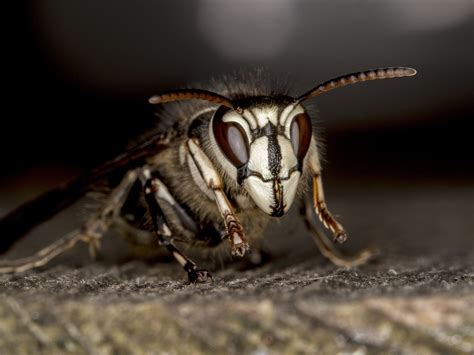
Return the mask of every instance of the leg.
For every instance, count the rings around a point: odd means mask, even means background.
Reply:
[[[187,272],[189,280],[193,283],[200,282],[205,282],[213,278],[208,271],[197,269],[197,265],[190,259],[177,249],[173,243],[173,238],[164,214],[158,202],[158,198],[160,197],[160,185],[163,189],[163,183],[155,177],[152,177],[150,171],[146,168],[144,168],[141,178],[144,189],[145,197],[151,217],[153,222],[156,235],[157,235],[159,244],[165,246],[175,259],[183,268]]]
[[[313,232],[312,236],[318,248],[324,256],[337,266],[348,268],[356,267],[365,263],[376,254],[376,251],[368,249],[363,250],[356,255],[351,257],[344,256],[337,250],[329,239],[319,227],[315,226],[313,219],[313,208],[309,196],[306,196],[304,200],[304,205],[301,211],[308,229]]]
[[[214,199],[224,220],[227,232],[232,249],[232,254],[242,257],[249,248],[243,229],[228,199],[223,190],[224,184],[221,178],[209,159],[199,145],[198,141],[194,139],[189,139],[186,144],[186,156],[190,170],[198,185],[202,188],[204,193]]]
[[[313,177],[313,198],[314,208],[318,215],[321,221],[326,228],[330,229],[334,236],[334,240],[340,243],[344,243],[347,239],[347,233],[339,222],[333,217],[331,213],[328,209],[325,202],[324,193],[321,176],[322,175],[318,174]]]
[[[88,220],[80,230],[75,230],[47,247],[41,250],[31,257],[27,257],[16,260],[0,262],[0,273],[19,273],[37,267],[44,265],[57,256],[74,247],[77,243],[81,241],[89,243],[91,253],[94,253],[96,249],[100,246],[100,240],[115,219],[119,214],[121,208],[125,202],[129,192],[139,176],[139,170],[131,170],[126,175],[119,185],[114,189],[108,198],[105,205],[99,214]]]
[[[325,227],[331,230],[334,240],[340,243],[344,243],[347,239],[347,233],[339,222],[331,214],[326,205],[321,176],[321,168],[318,150],[315,140],[313,139],[310,146],[308,157],[309,168],[312,174],[313,196],[313,202],[314,208],[321,221]]]
[[[321,168],[316,144],[314,139],[310,147],[309,158],[309,167],[312,174],[313,194],[313,199],[312,204],[308,196],[305,197],[303,213],[307,226],[313,233],[313,237],[318,247],[323,255],[336,265],[350,268],[364,263],[375,254],[375,251],[368,250],[364,250],[354,257],[346,257],[340,254],[334,247],[331,242],[326,236],[323,231],[314,225],[313,216],[313,207],[324,226],[333,232],[333,240],[343,244],[347,239],[347,234],[343,227],[331,214],[326,205],[321,176]]]
[[[199,233],[198,232],[198,227],[196,223],[187,213],[174,198],[171,194],[166,186],[162,181],[157,178],[154,178],[153,187],[155,191],[155,195],[157,199],[161,199],[167,202],[172,208],[178,218],[179,222],[183,228],[195,234]]]

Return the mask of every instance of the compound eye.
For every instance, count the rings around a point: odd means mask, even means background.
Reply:
[[[311,140],[312,135],[312,131],[311,122],[309,116],[305,113],[300,113],[295,116],[291,125],[290,132],[293,149],[298,159],[300,160],[304,159],[308,150]]]
[[[225,113],[229,109],[221,107],[217,110],[213,120],[213,131],[218,145],[223,153],[235,167],[239,168],[247,163],[249,159],[249,146],[245,131],[238,123],[232,122],[224,122],[222,119]]]

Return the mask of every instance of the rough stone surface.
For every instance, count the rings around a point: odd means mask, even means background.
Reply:
[[[332,354],[336,353],[451,354],[474,353],[474,266],[472,203],[474,197],[472,189],[433,187],[429,189],[389,188],[375,185],[362,189],[353,185],[328,193],[331,208],[340,214],[352,237],[347,254],[366,244],[377,245],[382,253],[375,261],[353,270],[345,270],[333,266],[323,259],[300,224],[295,222],[297,215],[293,214],[267,234],[267,247],[275,257],[262,267],[241,271],[236,263],[220,267],[207,262],[207,266],[213,269],[214,283],[190,286],[179,267],[165,260],[154,263],[131,260],[115,251],[124,249],[112,235],[108,236],[100,260],[89,263],[83,246],[42,269],[21,274],[0,276],[0,349],[6,354],[48,353],[103,354],[188,354],[227,353],[271,354],[275,353]],[[10,255],[29,254],[26,241]],[[37,236],[54,229],[47,226]]]

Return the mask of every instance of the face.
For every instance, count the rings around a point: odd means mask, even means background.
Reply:
[[[222,106],[216,111],[211,122],[210,133],[213,148],[227,173],[246,189],[253,200],[260,209],[271,216],[281,216],[288,211],[294,200],[302,170],[303,161],[308,151],[312,135],[311,119],[300,104],[278,105],[263,104],[253,106],[238,112]]]

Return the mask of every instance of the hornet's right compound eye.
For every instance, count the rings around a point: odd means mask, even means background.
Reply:
[[[220,149],[230,162],[237,168],[241,167],[247,163],[249,159],[249,144],[244,129],[237,122],[224,122],[223,119],[224,114],[230,109],[222,106],[216,111],[213,121],[213,132],[218,145]]]
[[[296,115],[293,119],[290,130],[291,134],[291,140],[293,148],[298,160],[304,159],[308,150],[311,140],[312,134],[312,130],[311,121],[307,113],[301,113]]]

